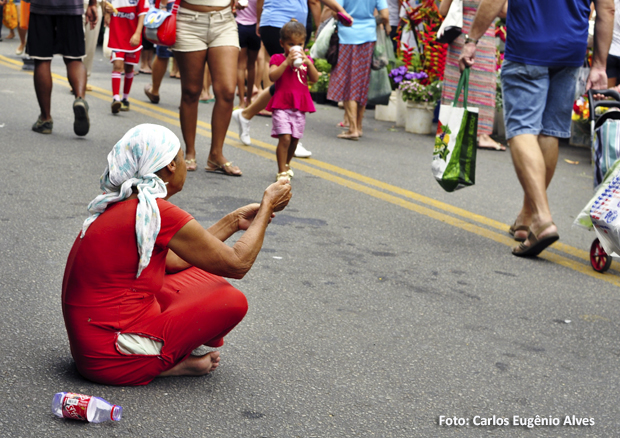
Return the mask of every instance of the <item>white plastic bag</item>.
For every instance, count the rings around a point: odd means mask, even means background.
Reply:
[[[318,36],[310,50],[310,54],[313,59],[325,59],[329,45],[331,37],[334,32],[336,25],[337,25],[333,17],[330,18],[325,26]]]
[[[620,176],[616,176],[609,185],[594,201],[591,208],[590,215],[596,233],[605,251],[609,255],[615,255],[620,254]]]
[[[578,215],[573,223],[574,226],[577,226],[591,230],[593,226],[590,216],[591,209],[596,200],[608,189],[609,185],[614,178],[620,174],[620,161],[618,159],[608,171],[603,182],[598,186],[594,195],[588,203]]]
[[[110,58],[112,54],[112,50],[108,47],[110,30],[109,26],[106,26],[105,28],[103,40],[103,51],[104,57],[109,58]]]

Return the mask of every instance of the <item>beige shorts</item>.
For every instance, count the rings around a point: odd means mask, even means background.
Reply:
[[[238,29],[234,16],[230,7],[220,11],[204,13],[194,11],[181,7],[178,11],[177,20],[176,41],[175,45],[170,48],[174,51],[185,52],[191,52],[205,50],[209,48],[227,46],[239,47]]]

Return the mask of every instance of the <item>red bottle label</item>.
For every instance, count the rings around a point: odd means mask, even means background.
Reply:
[[[62,405],[62,409],[63,417],[68,418],[85,421],[87,421],[87,409],[88,405],[92,398],[91,396],[73,393],[67,393],[63,399]]]

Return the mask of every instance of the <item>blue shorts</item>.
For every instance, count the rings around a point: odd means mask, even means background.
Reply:
[[[168,59],[172,56],[172,52],[169,48],[168,46],[156,45],[156,56],[159,58],[164,59]]]
[[[259,51],[261,47],[261,39],[256,33],[256,24],[252,25],[243,25],[238,23],[239,42],[240,48],[247,48],[252,51]]]
[[[168,59],[172,56],[173,56],[172,52],[169,48],[168,46],[155,45],[155,52],[157,57],[163,59]],[[175,2],[168,2],[166,6],[166,10],[170,13]]]
[[[502,66],[501,77],[504,106],[504,116],[507,140],[521,134],[545,135],[560,138],[569,138],[571,133],[571,115],[579,67],[548,67],[518,63],[505,60]]]

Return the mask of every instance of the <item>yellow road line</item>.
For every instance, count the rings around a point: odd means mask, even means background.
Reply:
[[[292,167],[324,179],[435,219],[511,247],[515,245],[514,241],[504,234],[509,225],[494,220],[393,185],[314,159],[307,159],[303,162],[293,161]],[[561,243],[556,243],[551,251],[546,251],[539,257],[601,280],[620,286],[620,279],[614,276],[596,273],[589,265],[589,252]],[[132,110],[166,123],[179,127],[178,113],[130,98]],[[246,147],[230,140],[238,140],[238,134],[228,131],[225,144],[255,154],[275,162],[275,146],[258,140],[253,140],[253,147]],[[109,90],[93,86],[93,91],[88,94],[107,102],[110,97]],[[205,137],[211,138],[211,125],[198,120],[197,133]],[[418,204],[422,204],[501,231],[501,234],[460,219],[442,213]],[[14,68],[22,63],[0,55],[0,64]],[[56,82],[69,87],[67,79],[61,75],[52,74]],[[588,266],[556,253],[552,250],[558,251],[587,262]],[[384,191],[414,200],[417,204],[398,197]]]

